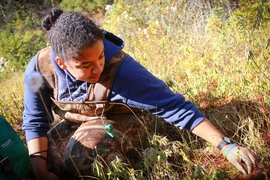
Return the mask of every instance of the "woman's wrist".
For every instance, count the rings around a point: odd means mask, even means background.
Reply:
[[[47,175],[49,172],[47,168],[47,162],[45,161],[41,158],[36,157],[31,159],[34,172],[35,176],[39,179],[45,179],[43,178],[47,177]]]
[[[47,150],[42,150],[40,151],[36,151],[38,152],[31,153],[29,157],[32,159],[35,158],[40,158],[46,161],[47,161]]]
[[[227,157],[228,153],[235,147],[239,145],[235,143],[232,143],[234,144],[230,144],[229,147],[228,145],[226,149],[222,152],[225,157]],[[224,149],[224,148],[223,147],[223,149]]]
[[[226,150],[227,149],[233,144],[228,144],[224,146],[224,147],[219,151],[223,154]]]
[[[212,123],[207,119],[206,118],[194,128],[193,129],[191,132],[205,140],[210,143],[215,147],[217,147],[220,143],[222,140],[222,139],[224,136],[218,129],[214,127]]]

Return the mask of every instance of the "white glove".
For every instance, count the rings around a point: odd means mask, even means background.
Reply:
[[[231,144],[227,146],[226,145],[226,150],[224,147],[225,151],[223,153],[227,158],[229,162],[233,164],[236,168],[244,174],[246,175],[251,173],[253,169],[254,169],[256,164],[256,160],[255,156],[249,149],[239,146],[235,144]]]

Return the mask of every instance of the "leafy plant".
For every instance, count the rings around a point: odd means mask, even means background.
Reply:
[[[16,13],[14,18],[6,27],[0,34],[1,39],[0,44],[0,54],[5,58],[6,62],[8,62],[10,67],[15,71],[23,71],[30,60],[40,49],[46,46],[46,36],[44,36],[42,31],[33,24],[33,20],[37,22],[37,19],[32,19],[29,17],[24,18],[26,19],[21,19],[20,14]]]

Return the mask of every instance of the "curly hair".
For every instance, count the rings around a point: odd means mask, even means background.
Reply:
[[[103,30],[97,26],[86,16],[80,13],[76,12],[64,12],[58,8],[52,8],[46,16],[42,19],[41,24],[42,28],[48,32],[48,36],[50,44],[55,54],[65,61],[72,59],[76,59],[80,55],[83,48],[90,47],[98,40],[100,40],[104,38]]]

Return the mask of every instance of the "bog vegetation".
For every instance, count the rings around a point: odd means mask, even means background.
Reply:
[[[258,166],[249,177],[245,177],[227,162],[222,155],[211,146],[185,130],[181,131],[154,116],[147,137],[141,147],[126,155],[131,159],[127,164],[117,160],[111,168],[106,169],[97,163],[95,167],[96,176],[102,179],[270,179],[270,173],[270,116],[269,112],[270,96],[270,33],[270,2],[266,0],[249,0],[221,1],[164,0],[160,1],[150,0],[142,1],[138,0],[100,1],[77,1],[72,3],[67,0],[57,1],[47,1],[33,0],[24,5],[19,1],[10,0],[1,2],[0,7],[1,12],[0,41],[0,81],[1,89],[0,114],[4,115],[19,134],[24,138],[24,133],[21,129],[23,106],[23,72],[28,62],[36,52],[47,44],[46,36],[39,26],[39,20],[43,10],[58,6],[65,10],[76,10],[86,13],[103,28],[110,31],[119,36],[126,42],[125,50],[158,77],[166,82],[173,91],[183,94],[186,98],[195,103],[206,116],[227,136],[232,138],[241,145],[253,149],[257,154]]]

